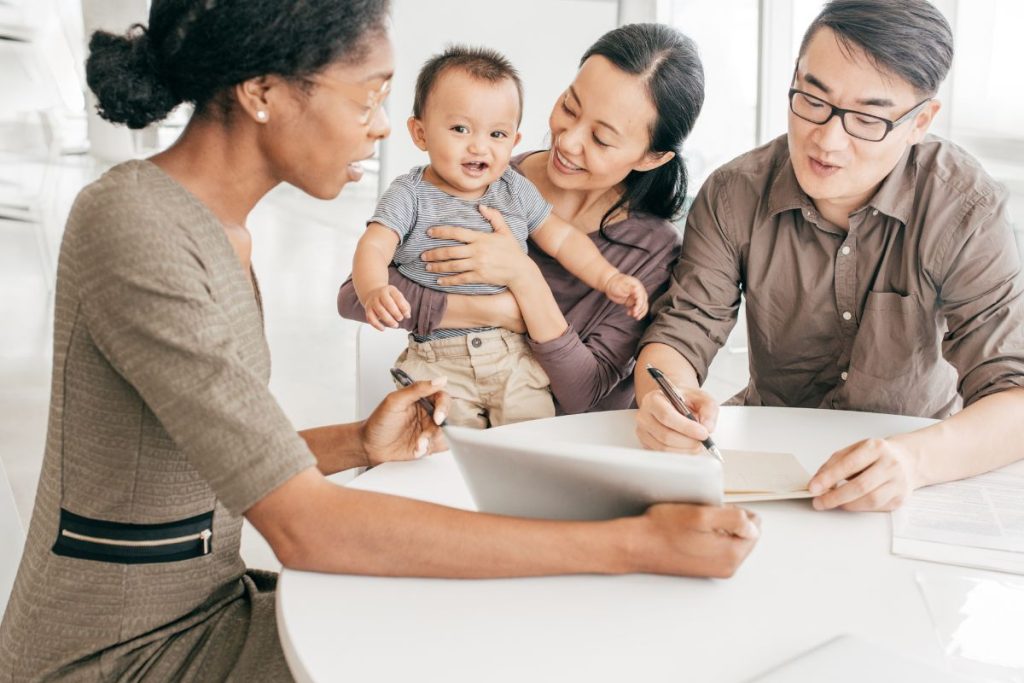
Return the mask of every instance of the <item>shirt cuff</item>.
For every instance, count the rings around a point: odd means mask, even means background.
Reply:
[[[1002,362],[985,364],[975,369],[966,376],[960,386],[960,392],[966,407],[985,397],[1011,389],[1024,387],[1024,361],[1007,363]]]
[[[643,336],[638,346],[638,356],[645,346],[654,343],[664,344],[677,352],[693,367],[699,383],[702,386],[706,380],[711,359],[717,351],[717,347],[708,349],[703,345],[686,338],[677,331],[670,331],[667,326],[657,327],[653,324]]]

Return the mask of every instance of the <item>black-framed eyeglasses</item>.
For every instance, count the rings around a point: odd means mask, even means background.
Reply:
[[[911,119],[931,98],[924,99],[895,121],[858,111],[839,108],[820,98],[792,87],[789,91],[790,110],[798,117],[812,123],[823,125],[836,116],[840,117],[844,130],[853,137],[868,141],[881,141],[896,127]]]

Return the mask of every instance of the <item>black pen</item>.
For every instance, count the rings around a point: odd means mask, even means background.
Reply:
[[[677,411],[689,419],[699,423],[698,419],[687,406],[677,390],[664,374],[662,371],[648,364],[646,367],[647,371],[656,382],[663,393]],[[702,442],[707,452],[724,464],[724,460],[721,453],[710,436]]]
[[[414,380],[405,372],[399,368],[392,368],[389,370],[393,378],[404,387],[407,387],[414,383]],[[435,406],[431,400],[425,397],[422,397],[416,400],[425,410],[430,418],[434,419]],[[446,420],[438,426],[445,426]]]

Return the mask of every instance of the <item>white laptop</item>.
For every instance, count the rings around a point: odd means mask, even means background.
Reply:
[[[640,514],[652,504],[660,502],[679,502],[720,505],[723,497],[723,475],[720,463],[710,456],[692,457],[606,445],[593,445],[547,440],[531,443],[518,436],[451,426],[444,429],[451,452],[479,510],[484,512],[537,518],[571,520],[600,520]]]

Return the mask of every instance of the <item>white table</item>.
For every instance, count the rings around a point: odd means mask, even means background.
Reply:
[[[727,581],[640,575],[616,577],[582,576],[503,580],[398,579],[331,575],[284,569],[278,586],[278,628],[288,661],[298,681],[474,681],[653,681],[740,682],[837,634],[851,633],[942,665],[942,654],[913,574],[920,568],[981,576],[989,573],[925,563],[891,556],[889,515],[877,513],[816,512],[807,500],[751,504],[763,517],[762,539],[736,575]],[[836,449],[863,438],[910,431],[931,423],[925,419],[862,413],[792,409],[725,407],[714,436],[721,447],[793,452],[811,473]],[[378,466],[350,485],[470,509],[473,503],[449,453],[420,460]],[[539,438],[552,437],[635,446],[632,410],[555,418],[503,427]]]

